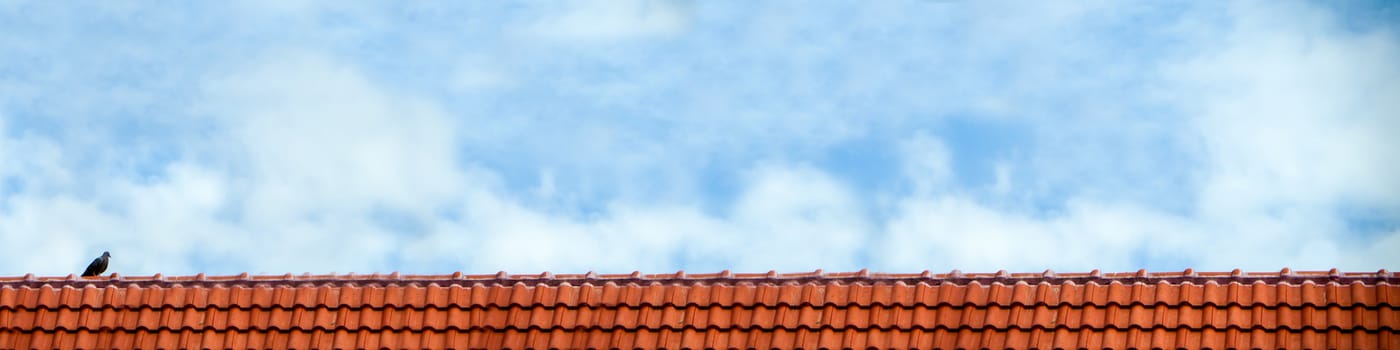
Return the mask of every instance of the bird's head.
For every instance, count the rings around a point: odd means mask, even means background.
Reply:
[[[108,251],[104,251],[104,253],[102,255],[103,258],[110,258],[111,256],[109,252]]]

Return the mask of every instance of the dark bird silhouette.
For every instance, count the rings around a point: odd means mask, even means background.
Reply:
[[[107,269],[109,260],[111,256],[109,252],[104,251],[104,253],[98,258],[94,259],[82,274],[83,277],[93,276],[97,276],[103,273]]]

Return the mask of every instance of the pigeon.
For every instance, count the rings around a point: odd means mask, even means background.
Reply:
[[[94,259],[82,274],[83,277],[93,276],[97,276],[103,273],[107,269],[109,260],[111,256],[109,252],[104,251],[104,253],[98,258]]]

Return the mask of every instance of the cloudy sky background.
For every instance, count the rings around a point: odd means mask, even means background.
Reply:
[[[107,2],[0,2],[0,275],[76,273],[105,249],[115,255],[110,271],[128,275],[338,272],[474,273],[601,272],[877,270],[895,272],[962,271],[1229,270],[1400,268],[1400,31],[1400,6],[1390,2],[1209,2],[771,1],[614,1],[543,2]]]

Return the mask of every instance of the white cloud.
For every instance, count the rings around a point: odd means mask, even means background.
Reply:
[[[850,190],[821,171],[801,166],[784,166],[768,165],[756,168],[749,174],[748,187],[739,198],[731,212],[732,220],[739,230],[729,235],[716,235],[730,241],[726,251],[716,252],[729,255],[726,260],[733,260],[738,268],[751,270],[760,269],[810,270],[817,268],[838,269],[854,267],[860,252],[865,251],[865,238],[872,231],[862,211]]]
[[[904,167],[905,177],[913,181],[916,193],[925,194],[946,185],[952,180],[951,155],[946,146],[939,140],[924,133],[920,133],[900,143],[900,151]],[[1005,172],[1004,167],[998,167],[998,184],[1004,183]]]
[[[197,112],[215,117],[218,128],[151,177],[133,178],[85,174],[74,181],[98,181],[94,197],[80,198],[31,190],[8,199],[10,207],[2,220],[6,241],[19,243],[12,247],[64,245],[65,255],[52,261],[84,261],[71,256],[111,250],[116,260],[112,269],[126,273],[187,273],[204,268],[190,263],[273,273],[289,270],[319,271],[375,271],[383,269],[400,249],[396,236],[403,225],[431,226],[439,210],[453,205],[474,180],[457,160],[455,138],[460,128],[426,102],[391,94],[374,87],[353,68],[317,54],[299,53],[266,57],[233,74],[217,77],[204,87]],[[17,154],[26,154],[26,160],[16,162],[34,187],[57,186],[68,192],[74,186],[64,178],[65,164],[61,151],[50,151],[43,139],[21,141]],[[64,265],[27,265],[24,270],[55,274],[72,268]],[[375,216],[385,211],[404,222],[377,222]],[[52,232],[37,242],[24,243],[40,232]]]
[[[7,209],[0,218],[0,237],[5,243],[0,248],[6,262],[3,267],[4,274],[17,274],[32,273],[50,275],[65,275],[71,273],[79,273],[90,259],[100,254],[101,250],[91,248],[116,241],[113,236],[123,230],[123,223],[88,202],[64,196],[41,198],[19,196],[7,198]]]
[[[1220,40],[1222,48],[1167,68],[1165,73],[1180,92],[1177,102],[1192,116],[1193,126],[1203,142],[1208,159],[1197,213],[1203,221],[1219,223],[1220,233],[1246,255],[1235,259],[1247,261],[1291,261],[1316,267],[1341,264],[1363,269],[1400,264],[1393,254],[1343,257],[1336,248],[1357,249],[1373,242],[1394,241],[1393,232],[1350,231],[1345,221],[1379,212],[1393,221],[1400,213],[1400,183],[1394,180],[1400,172],[1400,140],[1393,136],[1400,127],[1400,67],[1390,63],[1400,59],[1400,40],[1390,31],[1353,33],[1342,30],[1334,18],[1306,8],[1262,6],[1245,8],[1239,5],[1233,13],[1238,24]],[[1220,260],[1224,258],[1205,256],[1203,260]]]
[[[945,192],[918,190],[899,200],[884,227],[884,234],[874,249],[882,253],[873,255],[872,263],[882,269],[894,270],[925,269],[936,270],[993,271],[1001,269],[1016,271],[1038,271],[1049,268],[1064,271],[1096,269],[1120,270],[1137,268],[1148,259],[1168,257],[1175,252],[1190,252],[1192,246],[1208,241],[1194,230],[1194,224],[1189,219],[1171,215],[1131,202],[1105,202],[1099,199],[1070,198],[1063,205],[1064,210],[1042,211],[1023,207],[1015,197],[1008,199],[1003,196],[1020,190],[1003,163],[996,166],[997,179],[992,185],[992,197],[978,197],[975,191],[957,191]],[[952,174],[938,139],[924,134],[904,143],[903,164],[914,169],[934,169],[918,171],[906,171],[906,176],[920,188],[930,173]],[[1003,206],[1008,201],[1015,204]]]
[[[317,55],[297,54],[266,59],[258,68],[211,83],[208,92],[214,101],[211,109],[229,129],[232,155],[245,157],[237,170],[255,181],[247,199],[253,215],[273,217],[306,215],[310,211],[355,211],[378,205],[412,209],[418,215],[428,215],[432,205],[452,198],[468,180],[457,169],[455,134],[460,127],[470,129],[471,125],[457,125],[427,102],[392,94],[374,87],[351,68]]]
[[[1388,62],[1400,61],[1400,47],[1393,31],[1353,33],[1341,30],[1330,16],[1305,7],[1239,8],[1232,12],[1238,22],[1224,30],[1218,27],[1202,28],[1190,38],[1203,52],[1166,62],[1151,97],[1165,99],[1188,118],[1179,131],[1148,127],[1114,109],[1101,110],[1083,125],[1040,125],[1037,134],[1091,135],[1095,138],[1051,140],[1075,145],[1099,141],[1113,133],[1149,136],[1167,134],[1199,148],[1181,154],[1202,156],[1203,166],[1187,173],[1195,179],[1176,188],[1151,189],[1152,197],[1129,197],[1115,192],[1145,191],[1113,185],[1093,186],[1043,210],[1016,204],[1020,197],[1003,197],[1037,185],[1037,177],[1124,171],[1104,166],[1112,160],[1148,150],[1072,146],[1039,151],[1022,178],[1009,175],[1019,165],[995,159],[997,179],[991,199],[969,194],[918,194],[902,199],[895,214],[886,224],[887,237],[874,264],[889,269],[902,270],[921,265],[968,270],[1102,269],[1135,269],[1144,265],[1173,268],[1274,270],[1284,266],[1307,269],[1337,268],[1363,270],[1400,265],[1400,259],[1386,250],[1398,241],[1393,222],[1400,213],[1400,157],[1400,140],[1391,136],[1400,128],[1400,70]],[[1182,210],[1150,201],[1176,201],[1171,196],[1194,199]],[[907,168],[931,162],[906,151],[902,162]],[[1129,183],[1147,186],[1164,183],[1147,173]],[[1350,220],[1380,220],[1378,227],[1351,227]],[[1089,159],[1104,169],[1085,169],[1073,159]],[[1050,75],[1033,86],[1062,80]]]
[[[852,269],[865,247],[864,236],[872,231],[847,188],[820,172],[807,167],[770,164],[751,169],[740,198],[721,215],[707,214],[690,205],[617,202],[596,214],[578,217],[527,208],[505,196],[487,195],[473,197],[462,210],[465,218],[414,243],[410,250],[429,253],[413,262],[427,266],[431,259],[459,260],[486,270],[502,269],[514,271],[575,270],[623,271],[675,269],[678,263],[696,269],[777,270]]]
[[[1212,175],[1203,205],[1212,214],[1228,215],[1257,210],[1285,209],[1294,206],[1330,207],[1341,204],[1379,205],[1400,212],[1400,182],[1394,181],[1394,174],[1400,173],[1400,140],[1392,136],[1400,127],[1400,103],[1395,102],[1400,93],[1400,67],[1389,63],[1400,57],[1400,45],[1393,33],[1381,32],[1352,35],[1340,32],[1334,23],[1303,13],[1310,27],[1297,28],[1299,14],[1280,16],[1271,9],[1240,9],[1239,29],[1225,38],[1226,48],[1171,68],[1166,74],[1182,82],[1181,91],[1206,91],[1202,94],[1183,94],[1181,102],[1194,114],[1193,123],[1208,148]]]
[[[281,266],[297,266],[309,269],[368,271],[384,266],[398,249],[395,236],[401,224],[431,227],[439,210],[452,206],[474,181],[458,164],[456,135],[459,129],[471,126],[457,125],[428,102],[383,91],[362,77],[355,68],[315,54],[299,53],[268,57],[241,73],[222,78],[207,85],[206,92],[212,102],[208,108],[227,129],[225,153],[213,156],[233,163],[216,165],[230,174],[238,196],[232,200],[243,240],[237,241],[249,249],[269,240],[281,243],[271,249],[273,257],[245,261],[258,269],[275,269]],[[408,222],[377,223],[374,216],[386,212]]]

